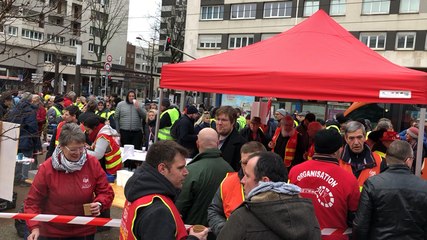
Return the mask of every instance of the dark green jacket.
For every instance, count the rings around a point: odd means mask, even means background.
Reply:
[[[207,210],[217,189],[220,185],[227,172],[232,172],[233,170],[229,164],[221,157],[221,151],[218,149],[209,149],[204,152],[197,155],[187,166],[189,173],[185,180],[182,190],[176,202],[176,205],[182,216],[182,218],[185,224],[201,224],[208,227],[207,216]]]

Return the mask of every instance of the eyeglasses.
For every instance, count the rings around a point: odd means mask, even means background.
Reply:
[[[85,151],[86,149],[84,146],[82,147],[75,148],[71,149],[66,146],[64,146],[66,149],[72,153],[75,153],[80,152],[80,153]]]

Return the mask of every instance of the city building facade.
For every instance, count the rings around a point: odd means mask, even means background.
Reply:
[[[61,0],[27,1],[15,0],[10,10],[3,9],[3,11],[10,11],[8,18],[0,19],[0,40],[3,49],[0,55],[0,68],[1,92],[13,88],[32,91],[40,91],[52,93],[57,79],[58,83],[58,93],[75,90],[76,82],[76,63],[81,66],[80,73],[81,95],[87,95],[94,93],[93,84],[95,79],[107,74],[104,65],[107,61],[107,56],[111,56],[110,61],[110,73],[117,82],[110,85],[111,92],[120,92],[122,83],[125,79],[120,71],[125,68],[125,63],[127,31],[127,16],[117,22],[117,27],[121,31],[117,31],[104,24],[114,22],[113,11],[119,11],[127,15],[130,0],[120,0],[120,5],[117,9],[118,1],[100,0]],[[106,36],[112,36],[109,40],[105,40]],[[107,26],[103,29],[98,26],[103,25]],[[98,82],[99,90],[103,87]]]

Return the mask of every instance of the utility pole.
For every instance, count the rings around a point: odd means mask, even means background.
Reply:
[[[74,89],[76,96],[80,96],[81,94],[81,63],[82,47],[82,43],[81,41],[77,41],[76,44],[76,63],[75,68],[76,72],[75,74]]]
[[[57,54],[55,56],[55,70],[54,87],[54,94],[57,95],[59,94],[59,88],[60,90],[59,86],[60,82],[59,65],[59,60],[60,56],[61,55]]]
[[[150,76],[149,97],[152,101],[153,100],[155,96],[153,96],[154,90],[154,83],[153,70],[155,66],[154,65],[154,56],[155,40],[156,39],[152,38],[152,50],[151,59]]]

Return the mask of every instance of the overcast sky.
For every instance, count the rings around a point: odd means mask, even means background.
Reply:
[[[152,31],[150,28],[150,23],[153,20],[148,17],[151,15],[156,15],[156,11],[159,11],[158,6],[161,0],[129,0],[129,10],[128,29],[128,33],[127,40],[135,45],[138,45],[138,40],[137,42],[136,37],[141,36],[148,41],[152,36]]]

